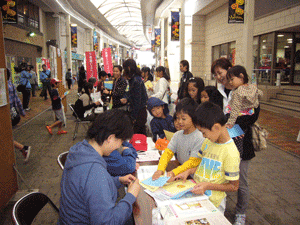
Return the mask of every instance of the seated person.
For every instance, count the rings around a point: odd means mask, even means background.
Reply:
[[[205,139],[201,148],[198,154],[202,159],[201,164],[196,168],[190,169],[175,177],[175,179],[181,179],[185,180],[190,174],[194,174],[194,179],[197,184],[191,191],[196,194],[203,195],[204,193],[209,196],[210,201],[223,213],[224,213],[226,205],[226,192],[234,192],[238,190],[239,184],[239,173],[240,155],[235,144],[229,135],[225,125],[226,125],[227,119],[220,107],[210,102],[204,102],[196,110],[196,124],[198,129],[202,132]]]
[[[93,84],[88,82],[84,84],[84,92],[75,103],[74,109],[80,119],[86,121],[94,121],[97,115],[93,112],[93,109],[96,107],[101,105],[100,101],[93,103],[90,95],[93,91]]]
[[[126,141],[124,141],[121,147],[113,151],[109,156],[105,156],[103,157],[107,164],[107,170],[111,176],[122,176],[135,172],[136,168],[136,162],[137,154],[136,150],[132,145],[132,144]]]
[[[176,114],[179,125],[181,130],[177,131],[173,136],[167,148],[166,148],[159,161],[158,168],[152,177],[153,181],[157,179],[162,175],[163,175],[169,162],[176,153],[177,159],[181,165],[166,174],[171,178],[169,182],[173,181],[176,175],[185,171],[191,168],[197,167],[201,161],[200,157],[198,156],[198,152],[201,147],[204,140],[201,132],[196,128],[195,123],[196,120],[195,115],[195,111],[198,105],[193,99],[189,98],[184,98],[177,104],[176,109]]]
[[[169,113],[168,104],[157,98],[153,97],[149,98],[147,104],[147,108],[149,112],[153,117],[153,118],[150,123],[151,130],[153,135],[153,140],[155,143],[158,138],[164,138],[165,136],[164,130],[166,130],[172,132],[176,132],[175,126],[174,125],[173,118]]]

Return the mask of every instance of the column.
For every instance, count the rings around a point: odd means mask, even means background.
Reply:
[[[72,70],[72,61],[71,44],[71,28],[70,15],[67,15],[66,28],[66,33],[67,31],[66,38],[67,54],[67,68],[71,68]],[[71,71],[74,73],[76,73],[76,71]]]
[[[161,31],[161,47],[160,45],[161,53],[160,51],[161,57],[161,66],[165,66],[164,65],[165,49],[164,51],[165,47],[164,45],[165,41],[165,37],[164,32],[165,34],[165,29],[164,18],[161,18],[161,22],[160,20],[161,24],[160,23]]]
[[[180,37],[180,61],[185,59],[185,11],[184,13],[185,9],[185,0],[183,0],[182,3],[180,13],[180,29],[179,33]]]

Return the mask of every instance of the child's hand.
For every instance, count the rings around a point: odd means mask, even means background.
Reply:
[[[96,106],[97,106],[101,105],[100,101],[96,101],[98,102],[95,102]]]
[[[125,184],[123,185],[129,184],[136,179],[132,174],[128,174],[128,175],[121,177],[119,177],[119,181],[123,184]]]
[[[226,124],[226,128],[230,129],[234,126],[232,124]]]
[[[162,176],[164,172],[160,170],[158,170],[153,174],[152,179],[152,180],[156,180],[161,176]]]
[[[209,188],[210,184],[211,183],[205,182],[201,182],[203,183],[200,183],[195,186],[194,187],[191,191],[191,192],[195,194],[202,195],[206,192],[204,191],[211,189]]]
[[[136,197],[137,197],[138,194],[140,190],[139,178],[138,180],[136,177],[135,181],[130,183],[128,187],[128,193],[130,193]]]
[[[135,168],[136,172],[139,168],[140,166],[137,162],[136,165],[136,170]]]
[[[127,99],[126,98],[122,98],[121,100],[120,98],[120,102],[123,104],[126,104],[127,103]]]
[[[167,177],[171,177],[170,178],[167,182],[168,183],[170,183],[174,181],[175,179],[175,175],[173,171],[171,171],[167,173]]]
[[[183,180],[183,184],[184,183],[189,175],[190,175],[189,170],[188,170],[184,172],[179,174],[176,176],[175,175],[175,180]]]

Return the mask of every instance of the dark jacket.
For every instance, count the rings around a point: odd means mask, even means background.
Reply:
[[[178,99],[180,99],[184,98],[185,94],[185,90],[186,90],[187,83],[192,76],[193,78],[193,74],[189,71],[186,71],[182,76],[181,80],[180,81],[180,85],[177,93],[178,95]]]
[[[126,86],[127,88],[127,83],[125,79],[126,78],[121,77],[116,81],[114,81],[113,85],[112,96],[111,94],[113,101],[113,108],[118,108],[124,106],[120,101],[120,99],[124,98],[125,94]]]
[[[95,105],[97,104],[93,103],[84,107],[83,105],[83,101],[80,99],[79,99],[75,102],[74,109],[79,118],[84,118],[84,113],[88,110],[92,109],[93,108],[97,106]]]
[[[80,83],[84,83],[84,82],[86,79],[86,72],[84,70],[80,70],[79,73],[79,78],[78,82]]]
[[[151,112],[151,109],[156,106],[164,106],[164,110],[163,111],[166,118],[157,118],[155,117],[151,120],[150,125],[153,136],[153,141],[156,142],[157,138],[164,138],[165,136],[164,130],[166,130],[172,132],[176,132],[175,125],[174,127],[173,117],[170,115],[169,114],[168,104],[157,98],[153,97],[148,99],[147,108],[148,109],[150,114],[153,116]]]

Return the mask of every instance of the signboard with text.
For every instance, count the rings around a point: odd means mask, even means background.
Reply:
[[[111,49],[109,48],[104,48],[102,51],[102,56],[104,65],[104,69],[106,73],[110,73],[112,76],[113,72],[113,68],[111,54]]]
[[[96,56],[95,51],[91,51],[89,52],[85,52],[86,60],[86,72],[87,80],[89,80],[89,78],[94,77],[97,79],[97,67]]]

